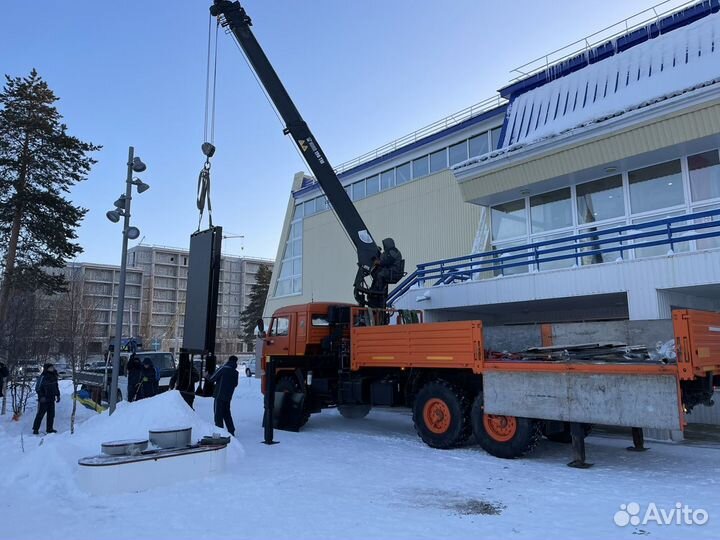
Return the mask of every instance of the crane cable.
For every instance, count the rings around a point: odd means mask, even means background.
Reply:
[[[215,129],[215,107],[216,99],[218,35],[220,23],[216,23],[214,49],[212,42],[212,15],[209,15],[207,49],[206,77],[205,90],[204,131],[204,142],[201,147],[202,151],[206,158],[205,162],[198,176],[196,204],[199,211],[198,231],[200,230],[203,214],[207,202],[209,228],[213,228],[212,217],[212,210],[210,196],[210,172],[211,166],[210,159],[215,153],[214,139]],[[211,75],[211,63],[212,65],[212,78]]]

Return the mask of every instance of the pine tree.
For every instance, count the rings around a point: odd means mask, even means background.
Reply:
[[[0,95],[0,204],[0,252],[2,256],[2,283],[0,287],[0,321],[4,320],[10,296],[15,291],[41,291],[48,293],[64,291],[65,281],[61,273],[46,270],[61,267],[83,251],[76,241],[76,230],[86,213],[86,209],[72,204],[65,196],[75,184],[85,179],[95,161],[89,154],[101,148],[69,135],[55,104],[58,98],[33,68],[29,76],[12,78],[6,75],[5,85]]]
[[[263,312],[267,297],[272,273],[267,265],[260,265],[256,277],[256,283],[252,285],[250,295],[250,302],[247,307],[241,314],[241,321],[243,328],[243,340],[248,347],[248,350],[253,350],[255,339],[255,331],[258,319],[262,318]]]

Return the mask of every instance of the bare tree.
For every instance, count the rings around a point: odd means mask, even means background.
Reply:
[[[94,336],[95,325],[99,322],[99,299],[85,294],[83,274],[80,267],[71,266],[66,269],[66,291],[50,297],[50,306],[48,311],[52,313],[51,340],[55,342],[55,349],[64,356],[70,365],[73,384],[73,397],[78,393],[78,373],[80,369],[87,361],[90,344]],[[77,401],[73,399],[73,403],[70,422],[70,431],[74,434]]]
[[[33,358],[35,339],[38,329],[38,315],[36,295],[32,292],[15,290],[8,296],[7,303],[8,310],[7,314],[0,323],[0,348],[7,355],[6,364],[10,373],[8,386],[11,399],[14,419],[18,419],[24,413],[29,396],[28,387],[29,381],[26,369]],[[8,393],[4,394],[0,413],[5,414],[7,409],[6,401]]]

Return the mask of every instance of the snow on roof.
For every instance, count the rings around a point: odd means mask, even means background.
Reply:
[[[592,122],[621,114],[638,106],[714,80],[720,76],[720,14],[716,13],[687,26],[662,35],[563,77],[519,95],[512,101],[508,109],[501,148],[531,143]]]

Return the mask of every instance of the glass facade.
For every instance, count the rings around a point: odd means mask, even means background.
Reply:
[[[720,156],[717,149],[581,183],[565,188],[526,197],[491,207],[490,212],[493,250],[583,234],[590,235],[578,241],[588,246],[577,248],[577,258],[540,264],[540,270],[580,264],[584,265],[616,261],[621,258],[625,259],[666,255],[670,252],[679,253],[697,249],[720,248],[720,237],[686,241],[679,232],[671,248],[670,244],[632,248],[633,244],[657,241],[667,238],[666,225],[656,229],[629,230],[613,235],[616,243],[608,243],[609,235],[592,235],[613,228],[641,224],[678,216],[720,208]],[[529,265],[508,269],[504,275],[516,274],[532,267],[532,254],[528,254]],[[632,241],[624,238],[642,233],[652,234]],[[611,249],[605,253],[586,254],[598,249]],[[593,240],[603,241],[601,248],[592,245]],[[539,248],[559,247],[568,244],[559,243]],[[680,227],[690,222],[680,221],[672,226]]]
[[[631,209],[634,214],[651,211],[683,204],[684,200],[684,193],[681,172],[680,159],[628,172],[630,191],[630,197]]]
[[[531,229],[532,233],[545,232],[572,226],[573,224],[571,197],[571,191],[569,187],[555,191],[530,197],[531,219]]]
[[[413,180],[425,177],[451,167],[468,159],[486,154],[498,145],[501,128],[496,128],[484,131],[474,136],[429,154],[424,155],[373,176],[352,183],[344,187],[352,200],[359,200]],[[305,210],[304,215],[309,216],[328,208],[328,204],[315,208],[312,200],[304,203],[309,206],[309,211]],[[380,188],[374,188],[377,181]],[[359,184],[365,184],[364,188]],[[296,206],[302,206],[302,202]]]
[[[302,220],[296,219],[291,225],[282,260],[280,266],[280,271],[277,279],[275,292],[274,296],[279,297],[302,293]]]
[[[709,152],[693,155],[688,157],[688,164],[691,196],[693,201],[702,201],[710,199],[720,198],[720,158],[718,149]]]
[[[623,216],[625,211],[622,182],[622,175],[616,175],[611,177],[581,184],[576,187],[577,193],[577,209],[578,223],[585,224]]]

